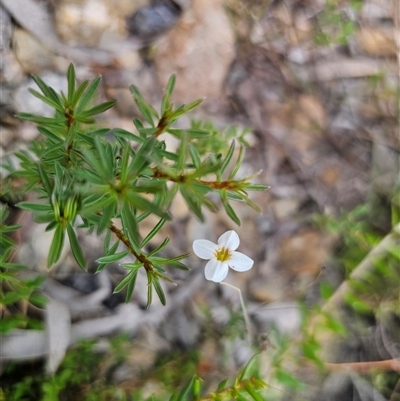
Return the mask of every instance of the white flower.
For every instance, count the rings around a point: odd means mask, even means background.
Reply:
[[[220,282],[225,279],[228,273],[229,267],[237,271],[241,272],[249,270],[253,265],[254,261],[250,258],[242,253],[236,251],[240,243],[239,235],[231,229],[219,237],[217,245],[208,240],[195,240],[193,243],[193,248],[194,252],[199,258],[209,260],[205,268],[205,275],[206,279],[216,282]]]

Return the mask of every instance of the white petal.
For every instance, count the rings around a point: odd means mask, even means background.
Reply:
[[[212,242],[208,240],[195,240],[193,243],[193,248],[194,252],[199,258],[209,260],[207,259],[211,259],[214,255],[215,250],[217,249],[217,245]]]
[[[228,263],[226,262],[220,262],[215,259],[211,259],[206,265],[205,270],[205,275],[206,279],[212,281],[216,282],[220,282],[225,279],[228,273],[229,268],[228,267]]]
[[[228,262],[230,267],[235,270],[241,272],[249,270],[253,265],[254,261],[249,257],[242,253],[238,252],[233,252],[233,253],[231,257]]]
[[[232,251],[235,251],[238,247],[240,243],[240,240],[238,235],[234,230],[230,230],[221,235],[218,240],[218,245],[223,246],[227,248]]]

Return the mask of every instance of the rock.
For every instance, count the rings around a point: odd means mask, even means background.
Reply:
[[[396,56],[398,51],[394,37],[394,34],[393,30],[385,30],[380,28],[370,27],[364,27],[358,31],[355,35],[355,39],[357,44],[362,52],[372,56],[383,57],[393,56],[394,57]],[[400,31],[397,31],[397,35],[400,35]]]
[[[306,228],[293,235],[284,237],[279,245],[278,254],[278,267],[295,275],[315,276],[320,273],[321,269],[331,253],[333,242],[332,237],[327,234],[312,229]]]
[[[368,58],[362,59],[361,57],[357,59],[350,59],[346,57],[335,61],[321,61],[317,63],[313,69],[307,70],[303,69],[298,71],[297,74],[298,78],[303,81],[329,81],[347,78],[363,78],[381,73],[383,69],[390,72],[395,70],[395,65],[390,63],[383,65],[381,61]]]
[[[284,220],[288,218],[294,214],[297,210],[299,210],[301,203],[300,199],[292,198],[288,198],[284,199],[278,199],[273,202],[272,206],[276,219],[280,221]]]
[[[276,276],[272,277],[269,275],[271,277],[254,277],[251,281],[249,285],[249,297],[254,300],[258,302],[264,303],[268,303],[272,302],[279,301],[285,298],[285,286],[281,278]]]
[[[160,40],[157,45],[157,50],[154,60],[157,74],[161,87],[165,86],[171,74],[177,73],[177,80],[173,97],[176,101],[187,103],[202,97],[214,98],[219,95],[229,67],[234,57],[234,37],[221,0],[194,0],[192,5],[183,15],[177,25]]]
[[[393,2],[386,0],[365,0],[362,5],[361,16],[363,19],[370,20],[377,20],[392,19],[394,14],[393,13]]]
[[[55,65],[55,55],[45,48],[32,36],[24,30],[17,28],[15,28],[13,34],[12,42],[16,57],[21,65],[24,71],[28,73],[35,74],[39,73],[47,69],[54,69]]]
[[[82,2],[66,1],[62,2],[59,6],[55,8],[55,23],[58,33],[63,40],[71,45],[83,45],[95,46],[99,41],[101,36],[105,30],[109,29],[113,23],[107,8],[102,1],[87,0]]]
[[[174,26],[180,17],[181,12],[181,8],[172,1],[167,1],[152,2],[155,3],[141,8],[126,20],[128,30],[132,35],[145,40],[151,39],[163,33]]]
[[[116,43],[127,36],[127,32],[125,19],[129,15],[133,13],[139,8],[147,4],[147,0],[86,0],[79,2],[72,0],[63,0],[59,6],[55,8],[55,19],[58,32],[61,38],[66,42],[72,45],[86,45],[93,46],[101,44],[102,47],[111,50],[115,50]]]

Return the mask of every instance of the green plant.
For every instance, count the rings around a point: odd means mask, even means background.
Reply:
[[[337,0],[329,0],[322,11],[318,16],[316,20],[317,22],[317,31],[314,37],[315,43],[319,45],[339,44],[343,45],[348,44],[348,40],[355,32],[357,25],[356,21],[351,17],[351,13],[356,13],[361,9],[362,1],[358,0],[351,0],[344,3],[348,4],[341,4],[344,2]]]
[[[4,199],[9,196],[13,180],[23,180],[26,193],[36,192],[38,200],[33,202],[19,201],[18,207],[33,212],[36,222],[47,224],[46,231],[55,231],[48,256],[48,267],[54,265],[59,260],[66,235],[68,237],[75,260],[82,268],[86,268],[86,261],[75,231],[85,229],[98,235],[107,231],[104,241],[104,256],[98,259],[98,271],[132,253],[135,262],[122,264],[128,273],[115,288],[115,292],[125,289],[127,301],[131,298],[139,269],[145,269],[148,281],[148,307],[152,301],[153,289],[164,305],[166,299],[159,279],[171,281],[165,270],[165,266],[185,270],[189,270],[181,261],[186,258],[187,254],[165,259],[160,252],[168,245],[169,237],[150,252],[146,252],[146,246],[171,217],[167,211],[176,194],[180,192],[192,213],[203,221],[203,206],[213,211],[219,207],[207,195],[213,192],[219,194],[222,205],[231,219],[240,225],[240,221],[230,204],[232,200],[245,202],[256,210],[260,210],[248,196],[247,191],[256,190],[265,190],[267,186],[250,183],[252,177],[234,179],[243,160],[245,149],[241,146],[237,162],[227,176],[223,176],[234,154],[235,144],[233,139],[227,149],[220,144],[217,149],[226,153],[214,154],[204,148],[199,152],[198,147],[203,139],[216,134],[202,128],[175,129],[174,125],[179,118],[199,105],[201,101],[175,107],[170,101],[176,79],[173,75],[169,81],[163,97],[160,113],[144,100],[138,88],[132,85],[130,90],[144,120],[134,119],[135,133],[120,129],[96,128],[93,117],[105,112],[116,103],[112,100],[94,106],[90,105],[100,84],[100,77],[91,82],[85,81],[77,87],[74,68],[71,64],[68,70],[68,94],[57,93],[37,76],[33,77],[41,92],[31,89],[31,93],[54,109],[54,117],[45,117],[24,113],[19,113],[18,118],[36,123],[43,138],[33,141],[28,151],[17,152],[15,156],[21,161],[18,169],[10,163],[3,165],[10,173],[3,186],[9,191],[1,194]],[[140,234],[140,224],[151,215],[159,216],[159,221],[144,238]],[[175,153],[167,149],[164,141],[158,138],[165,132],[173,136],[180,142]],[[123,251],[117,251],[120,242],[127,248]],[[204,179],[214,174],[215,179]],[[115,222],[120,221],[121,230]]]

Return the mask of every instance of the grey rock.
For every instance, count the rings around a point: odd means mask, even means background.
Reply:
[[[157,1],[152,5],[141,8],[131,16],[127,18],[127,28],[131,35],[144,39],[151,39],[163,33],[175,25],[179,18],[181,13],[181,7],[172,1]]]

